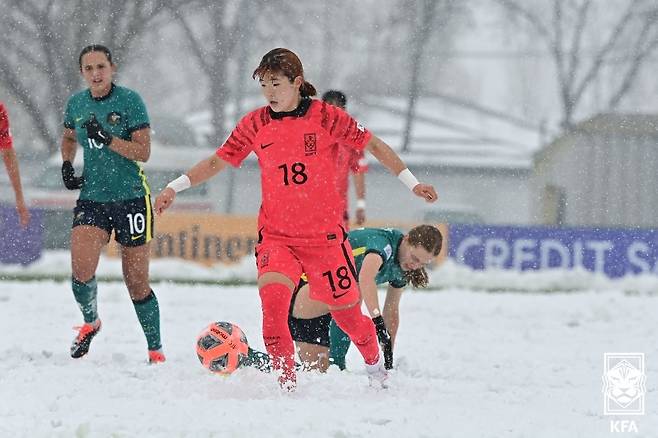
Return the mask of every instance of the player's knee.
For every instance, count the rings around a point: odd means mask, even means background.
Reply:
[[[323,347],[328,347],[330,342],[329,337],[329,327],[331,319],[331,315],[327,314],[314,318],[307,319],[297,318],[290,316],[288,319],[288,325],[292,336],[295,341]]]

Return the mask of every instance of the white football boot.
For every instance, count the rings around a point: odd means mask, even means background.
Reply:
[[[382,356],[380,354],[378,362],[372,365],[365,365],[369,381],[369,385],[372,387],[381,388],[388,388],[388,383],[387,381],[389,376],[387,371],[384,366],[384,361]]]

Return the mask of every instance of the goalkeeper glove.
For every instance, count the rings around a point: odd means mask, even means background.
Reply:
[[[84,182],[84,177],[74,177],[75,172],[71,162],[67,160],[63,162],[61,170],[62,174],[62,178],[65,186],[68,190],[73,190],[80,189]]]
[[[390,335],[385,325],[384,318],[380,315],[372,319],[376,329],[378,339],[384,354],[384,363],[385,369],[393,369],[393,354],[392,343]]]
[[[104,130],[96,118],[95,114],[92,114],[90,119],[83,124],[83,126],[87,131],[87,137],[97,142],[98,143],[102,143],[109,146],[112,141],[113,137],[110,133]]]

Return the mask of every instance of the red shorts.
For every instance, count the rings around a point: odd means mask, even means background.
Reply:
[[[280,242],[270,241],[266,238],[256,246],[257,265],[259,277],[268,272],[276,272],[285,275],[296,285],[299,281],[302,273],[306,274],[310,290],[310,298],[326,303],[330,306],[344,306],[358,302],[360,295],[351,245],[346,238],[342,243],[329,246],[290,246]]]

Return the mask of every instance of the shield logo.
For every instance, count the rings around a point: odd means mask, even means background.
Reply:
[[[644,406],[644,399],[646,391],[646,381],[644,353],[604,353],[603,391],[604,397],[604,415],[643,415],[645,411]]]
[[[315,155],[316,155],[316,134],[314,133],[306,133],[308,134],[304,134],[304,138],[305,154],[306,156]]]
[[[120,113],[113,111],[108,114],[107,118],[107,122],[111,125],[116,125],[120,123],[121,121],[121,117]]]

